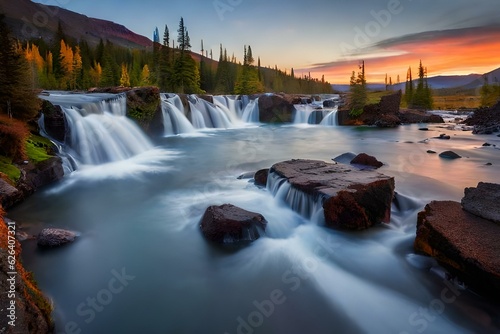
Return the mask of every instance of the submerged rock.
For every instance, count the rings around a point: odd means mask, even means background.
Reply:
[[[315,160],[290,160],[273,165],[270,172],[287,179],[292,187],[310,196],[321,203],[324,211],[325,222],[327,226],[356,230],[366,229],[381,222],[390,222],[391,205],[394,194],[394,178],[372,171],[360,171],[343,164],[333,164]]]
[[[258,239],[265,230],[267,223],[266,219],[262,215],[258,213],[248,211],[230,204],[226,204],[219,206],[211,206],[207,208],[201,220],[200,225],[201,231],[208,240],[221,244],[232,245],[247,243]]]
[[[477,216],[494,222],[500,224],[500,184],[487,183],[480,182],[476,187],[465,188],[465,195],[461,201],[463,209]]]
[[[443,158],[450,159],[457,159],[462,158],[461,156],[452,151],[445,151],[439,154],[439,156]]]
[[[376,168],[380,168],[384,165],[383,163],[379,161],[374,157],[365,153],[360,153],[362,154],[359,154],[349,162],[352,164],[354,164],[368,166]]]
[[[267,169],[262,169],[258,171],[254,174],[255,185],[261,186],[265,187],[266,186],[269,172],[269,168],[265,168]]]
[[[436,258],[439,263],[455,274],[468,285],[475,289],[485,292],[496,297],[500,297],[500,244],[497,239],[500,234],[500,225],[474,215],[462,209],[461,203],[450,201],[434,201],[425,206],[425,210],[418,214],[417,231],[414,246],[416,251]]]
[[[46,247],[48,248],[57,247],[73,242],[76,238],[76,233],[66,230],[54,228],[45,228],[38,234],[37,239],[37,243],[39,247]]]

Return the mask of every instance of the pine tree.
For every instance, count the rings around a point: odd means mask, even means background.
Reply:
[[[0,14],[0,110],[1,113],[6,114],[15,118],[28,120],[37,115],[40,107],[40,102],[30,83],[30,74],[29,66],[23,54],[22,50],[17,48],[15,43],[10,37],[10,30],[4,22],[4,16]]]
[[[366,85],[365,66],[364,62],[363,60],[359,68],[360,70],[357,75],[353,70],[350,82],[350,114],[354,116],[358,116],[363,113],[365,104],[367,103],[367,92]]]

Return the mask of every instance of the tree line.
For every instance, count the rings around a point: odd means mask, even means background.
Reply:
[[[277,68],[261,67],[259,57],[256,65],[251,46],[244,46],[244,58],[242,63],[233,56],[229,57],[226,49],[220,46],[218,62],[213,60],[213,51],[204,50],[202,40],[201,57],[191,51],[192,46],[187,27],[181,17],[177,31],[177,39],[171,38],[169,28],[166,24],[161,42],[158,29],[155,30],[152,48],[146,50],[125,48],[118,46],[107,40],[101,40],[97,46],[90,46],[84,39],[77,41],[65,35],[63,27],[60,22],[52,42],[48,42],[42,39],[15,42],[17,52],[22,53],[28,64],[30,87],[39,89],[84,90],[93,87],[126,86],[158,86],[162,91],[177,93],[246,94],[251,94],[264,92],[309,93],[332,93],[331,85],[323,79],[319,80],[307,76],[295,77],[293,70],[289,73],[281,71]]]

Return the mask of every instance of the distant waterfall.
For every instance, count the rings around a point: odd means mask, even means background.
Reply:
[[[185,115],[183,106],[179,96],[175,95],[170,97],[166,94],[161,94],[161,103],[163,119],[164,131],[165,136],[181,134],[182,133],[190,133],[195,131],[195,129],[189,121]]]
[[[123,93],[118,95],[110,94],[54,94],[46,96],[42,94],[41,98],[60,106],[65,115],[67,124],[67,131],[64,143],[60,143],[60,148],[78,164],[91,165],[97,165],[109,162],[123,160],[148,150],[154,147],[135,123],[126,117],[126,97]]]
[[[323,95],[325,103],[328,102],[325,107],[322,101],[315,101],[311,103],[304,103],[294,105],[295,109],[293,121],[294,124],[310,124],[312,125],[317,124],[327,126],[334,126],[338,125],[337,116],[339,97],[334,94]],[[335,105],[333,108],[332,104]]]

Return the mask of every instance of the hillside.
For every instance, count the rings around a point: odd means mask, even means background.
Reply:
[[[75,40],[85,39],[91,45],[97,45],[101,39],[110,41],[116,45],[129,48],[146,48],[152,46],[152,41],[145,37],[137,34],[131,31],[124,26],[110,21],[92,18],[54,6],[48,6],[32,2],[29,0],[0,0],[0,13],[5,14],[5,22],[9,25],[13,32],[14,36],[21,40],[31,39],[40,37],[49,42],[51,42],[60,22],[66,35]]]

